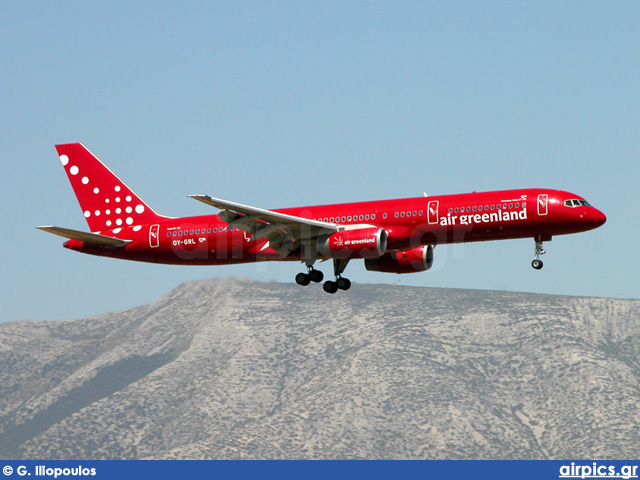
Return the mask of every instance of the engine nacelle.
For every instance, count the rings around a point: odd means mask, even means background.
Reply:
[[[367,270],[389,273],[405,274],[425,271],[430,269],[433,263],[433,246],[422,246],[404,251],[387,253],[378,258],[370,258],[365,260],[365,266]]]
[[[385,229],[374,227],[356,229],[339,231],[327,236],[319,237],[317,241],[317,252],[322,256],[341,259],[352,258],[366,258],[379,257],[385,253],[387,246],[387,233]]]

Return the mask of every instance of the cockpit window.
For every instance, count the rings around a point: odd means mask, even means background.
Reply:
[[[570,200],[565,200],[564,205],[570,207],[577,207],[584,206],[588,207],[592,206],[585,200],[575,199],[568,199]]]

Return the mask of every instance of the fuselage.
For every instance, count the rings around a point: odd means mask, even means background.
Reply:
[[[549,240],[552,236],[582,232],[596,228],[606,221],[605,215],[590,205],[580,196],[565,191],[546,189],[519,189],[472,193],[278,209],[272,211],[332,224],[372,226],[383,228],[387,233],[387,251],[402,251],[421,246],[519,238],[534,238],[538,240]],[[218,265],[284,259],[261,238],[253,240],[250,234],[237,228],[232,228],[216,214],[177,218],[165,218],[153,224],[135,224],[97,233],[132,241],[124,247],[111,249],[89,245],[77,240],[68,240],[64,245],[68,248],[90,254],[154,263],[197,265]],[[298,248],[284,260],[304,260],[304,248]]]

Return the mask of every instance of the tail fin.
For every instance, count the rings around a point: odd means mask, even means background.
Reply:
[[[129,226],[153,223],[168,218],[157,214],[150,207],[83,145],[79,143],[56,145],[56,148],[87,222],[91,232],[110,230]]]

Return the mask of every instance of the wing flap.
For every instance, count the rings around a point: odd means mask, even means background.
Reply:
[[[344,227],[337,224],[318,221],[265,209],[250,206],[211,197],[207,195],[188,195],[190,197],[221,210],[218,218],[229,224],[229,228],[238,228],[250,234],[253,241],[266,237],[268,241],[261,249],[271,248],[277,251],[281,257],[285,257],[302,243],[307,243],[322,233],[332,233]]]
[[[198,194],[196,195],[189,195],[189,197],[224,211],[248,216],[265,221],[269,223],[275,223],[294,227],[297,225],[302,225],[335,231],[338,231],[338,225],[331,223],[317,221],[260,208],[250,206],[215,198],[205,195]],[[225,222],[225,219],[221,217]]]
[[[123,247],[132,242],[129,240],[125,240],[107,236],[65,228],[53,226],[39,226],[35,228],[69,239],[81,241],[88,244],[104,247]]]

